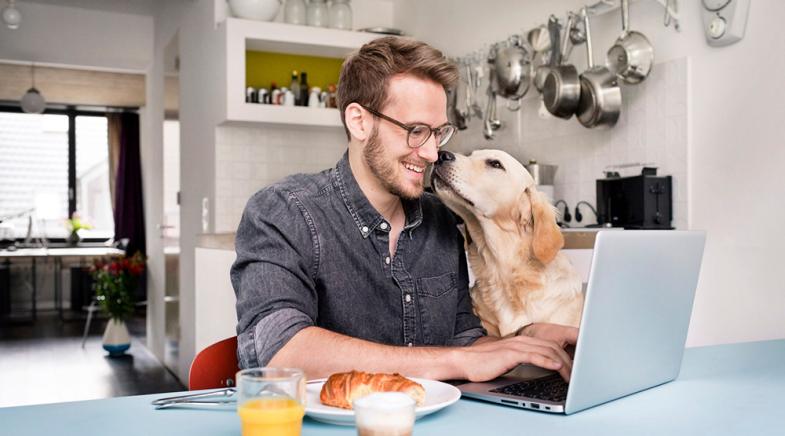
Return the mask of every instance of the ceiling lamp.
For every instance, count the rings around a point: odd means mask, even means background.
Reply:
[[[39,114],[43,112],[46,105],[46,101],[39,91],[35,88],[34,73],[34,63],[31,67],[32,87],[21,97],[21,106],[23,111],[27,113],[34,113]]]
[[[15,0],[8,0],[8,4],[2,11],[2,21],[6,24],[8,28],[13,30],[18,29],[21,22],[22,18],[20,11],[15,7]]]

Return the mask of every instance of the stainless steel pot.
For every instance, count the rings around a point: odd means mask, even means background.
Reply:
[[[567,119],[571,118],[575,113],[577,109],[580,96],[580,83],[577,70],[574,65],[566,64],[560,64],[549,69],[544,80],[542,89],[543,99],[546,108],[551,114],[560,118]],[[560,52],[563,54],[569,53],[571,40],[569,34],[575,23],[575,14],[569,13],[562,45]]]
[[[621,105],[621,94],[616,75],[603,66],[595,66],[592,59],[591,33],[589,19],[586,6],[582,10],[582,15],[585,26],[588,69],[581,74],[580,79],[581,91],[577,111],[577,116],[580,123],[586,128],[605,127],[612,127],[618,121]]]
[[[607,51],[607,62],[609,69],[625,82],[631,84],[637,84],[643,81],[650,73],[654,58],[654,49],[646,36],[639,32],[629,30],[629,7],[628,0],[622,0],[621,4],[622,26],[622,32],[611,48]]]

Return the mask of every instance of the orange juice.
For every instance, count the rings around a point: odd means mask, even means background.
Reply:
[[[304,411],[304,407],[298,402],[290,398],[258,398],[246,402],[237,409],[241,420],[243,436],[300,436]]]

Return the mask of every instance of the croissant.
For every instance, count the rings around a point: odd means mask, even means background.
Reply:
[[[376,392],[404,392],[413,398],[418,406],[424,404],[425,392],[423,386],[399,374],[369,373],[357,371],[332,374],[322,387],[320,394],[320,400],[322,404],[347,409],[352,409],[352,400]]]

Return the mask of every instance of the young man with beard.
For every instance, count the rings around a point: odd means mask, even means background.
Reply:
[[[249,201],[236,234],[237,259],[230,274],[237,297],[238,331],[238,357],[241,367],[272,366],[303,368],[309,379],[354,369],[372,372],[394,372],[434,379],[490,380],[525,362],[558,371],[568,380],[572,361],[562,347],[577,340],[577,329],[550,325],[530,325],[521,336],[502,339],[487,337],[472,310],[463,244],[454,215],[433,195],[423,193],[425,168],[438,159],[438,149],[447,143],[456,129],[446,119],[446,92],[458,79],[457,69],[438,51],[419,41],[387,36],[368,43],[343,63],[337,94],[349,148],[335,168],[316,174],[291,176],[258,192]]]

